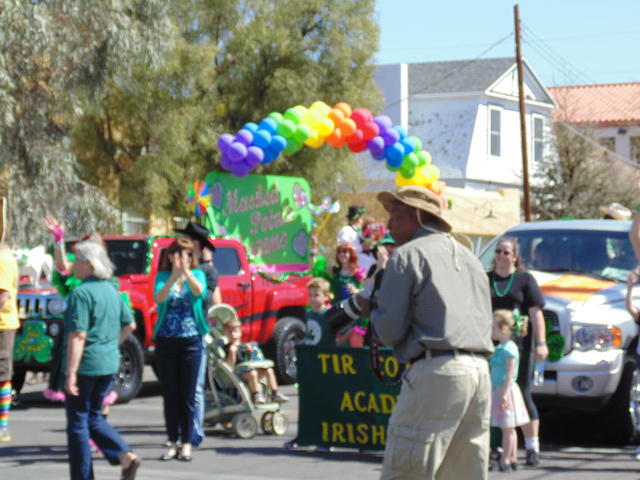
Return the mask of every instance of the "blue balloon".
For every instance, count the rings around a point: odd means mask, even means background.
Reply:
[[[276,133],[278,127],[278,123],[275,119],[268,117],[261,121],[259,125],[259,129],[267,130],[268,132],[272,134],[272,135]]]
[[[272,139],[272,135],[268,131],[263,129],[258,129],[254,134],[253,145],[262,149],[266,149],[270,144]]]
[[[403,140],[407,135],[407,131],[405,127],[398,125],[397,125],[393,127],[396,131],[397,130],[400,136],[400,140]]]
[[[253,133],[257,131],[259,127],[258,126],[255,122],[247,122],[242,128],[247,130]]]
[[[277,152],[278,154],[285,149],[288,143],[285,137],[284,137],[280,135],[273,135],[269,148],[270,149]]]
[[[400,166],[403,161],[404,151],[404,147],[399,141],[393,145],[385,147],[386,156],[389,166],[396,168]]]
[[[276,160],[277,156],[278,158],[278,153],[275,153],[269,146],[264,152],[264,156],[261,163],[264,164],[269,164]]]
[[[408,141],[408,138],[404,138],[401,142],[405,150],[405,155],[407,155],[414,152],[415,148],[414,144],[413,143]]]

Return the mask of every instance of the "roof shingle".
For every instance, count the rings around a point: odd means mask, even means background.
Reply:
[[[553,112],[556,119],[578,124],[612,124],[640,122],[640,81],[631,83],[603,84],[574,86],[550,87],[548,89],[559,107]]]

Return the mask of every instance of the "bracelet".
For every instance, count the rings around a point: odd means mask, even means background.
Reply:
[[[545,346],[547,344],[545,340],[536,340],[536,346]]]

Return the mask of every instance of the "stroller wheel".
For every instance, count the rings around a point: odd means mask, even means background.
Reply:
[[[261,427],[264,433],[269,435],[274,434],[274,425],[273,420],[274,416],[274,412],[267,411],[261,418]]]
[[[240,413],[235,415],[232,419],[232,430],[235,435],[240,438],[247,439],[253,438],[256,434],[258,429],[258,424],[254,417],[250,414],[246,413]]]
[[[289,421],[288,417],[284,414],[280,412],[274,412],[272,420],[272,430],[273,434],[280,436],[285,435],[287,431],[289,425]]]

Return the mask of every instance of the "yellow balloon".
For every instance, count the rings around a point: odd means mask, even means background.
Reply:
[[[413,177],[408,179],[409,178],[405,178],[402,174],[398,172],[395,179],[396,183],[397,186],[400,187],[412,185],[416,184],[412,182]]]
[[[331,107],[326,104],[325,102],[321,101],[316,101],[311,105],[310,110],[315,110],[319,112],[321,116],[326,117],[331,110]]]
[[[306,145],[312,148],[317,148],[321,147],[324,143],[325,139],[325,137],[320,136],[316,130],[313,130],[311,136],[303,143]]]
[[[416,185],[426,187],[428,183],[428,179],[425,165],[415,169],[414,175],[409,179],[407,179],[410,185]]]
[[[324,117],[320,119],[317,125],[317,130],[320,136],[325,137],[329,136],[335,128],[334,122],[330,118]]]
[[[430,165],[432,161],[432,157],[430,153],[431,152],[425,151],[427,150],[423,150],[420,152],[424,155],[425,161],[425,165]]]
[[[312,130],[317,129],[321,119],[321,117],[316,110],[306,110],[302,117],[301,122],[309,126]]]

